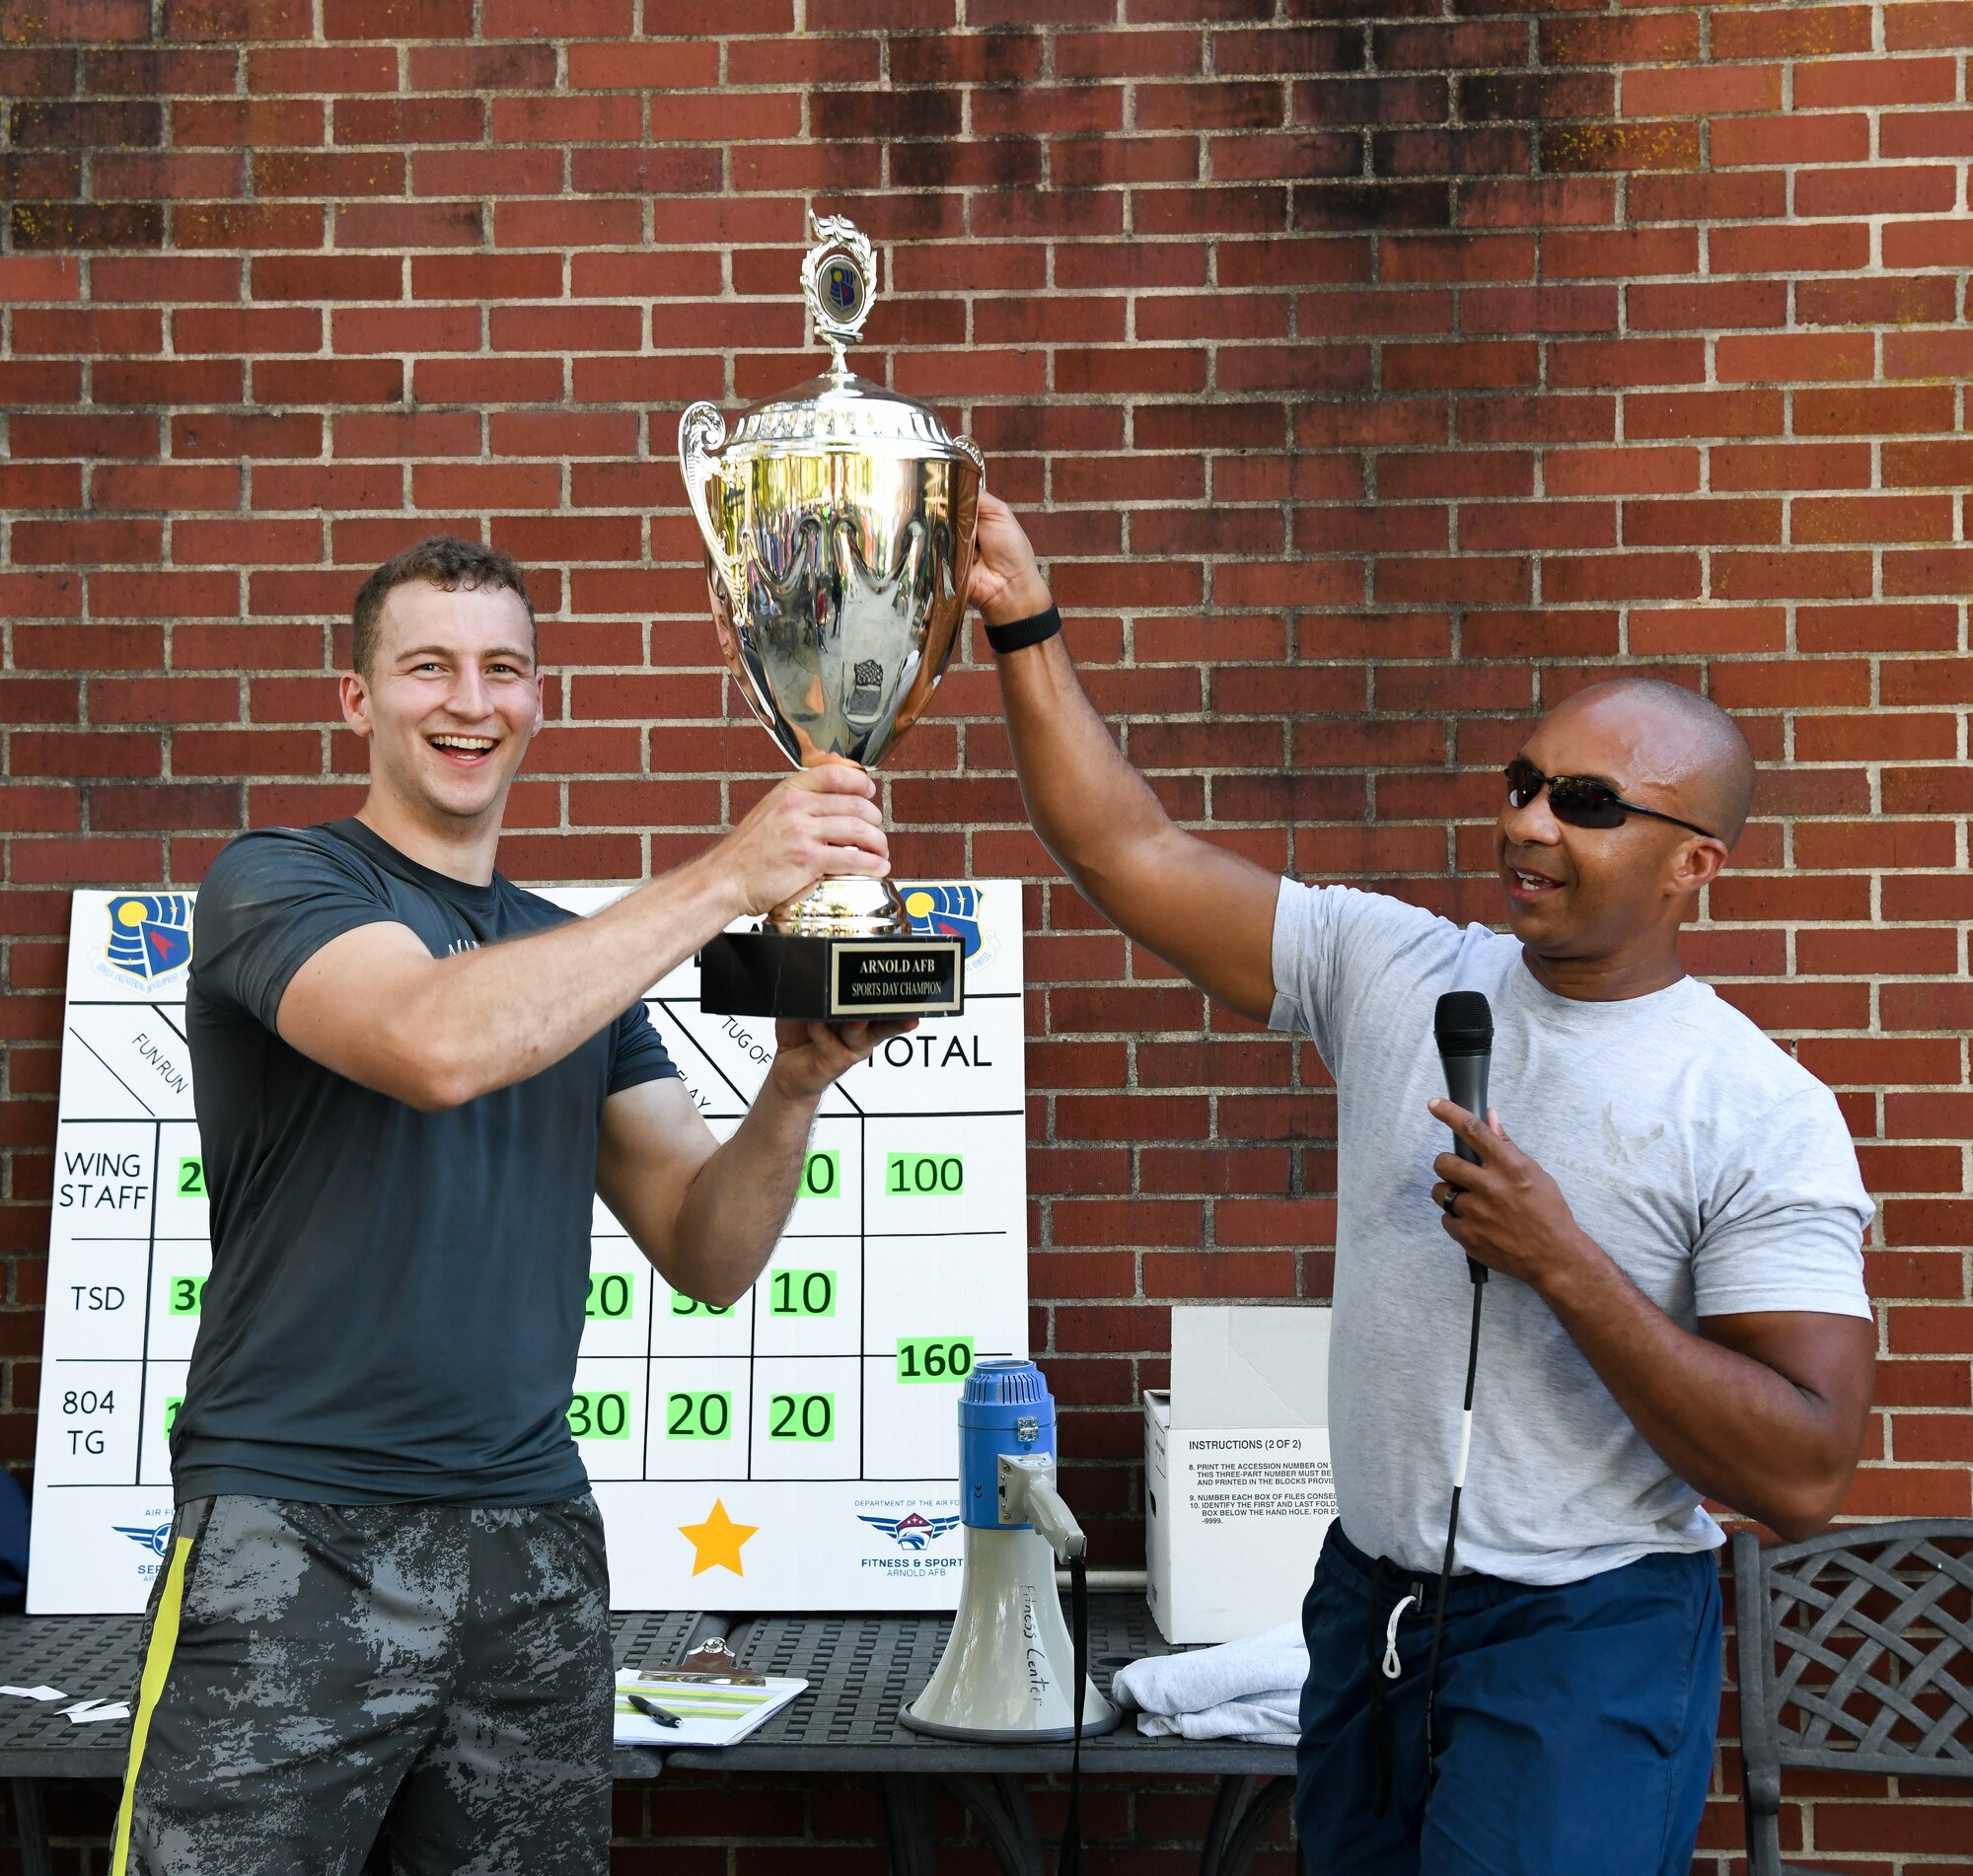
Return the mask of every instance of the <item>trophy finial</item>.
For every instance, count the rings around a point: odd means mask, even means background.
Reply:
[[[876,296],[876,257],[870,242],[846,217],[817,217],[812,207],[808,214],[810,231],[817,239],[803,262],[802,284],[816,334],[831,346],[835,371],[846,373],[845,346],[858,340]]]

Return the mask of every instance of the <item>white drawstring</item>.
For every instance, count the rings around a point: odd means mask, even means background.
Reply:
[[[1402,1670],[1397,1648],[1397,1634],[1399,1623],[1406,1609],[1414,1604],[1416,1597],[1408,1594],[1392,1610],[1387,1626],[1387,1644],[1382,1666],[1383,1673],[1387,1679],[1395,1681],[1400,1677]]]

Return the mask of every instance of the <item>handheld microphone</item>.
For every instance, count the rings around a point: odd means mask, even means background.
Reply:
[[[1485,1120],[1487,1114],[1487,1092],[1493,1034],[1492,1011],[1484,992],[1449,991],[1438,997],[1434,1017],[1434,1035],[1444,1071],[1448,1096],[1453,1102]],[[1474,1164],[1480,1160],[1476,1151],[1462,1138],[1454,1145],[1458,1156]]]
[[[1484,992],[1468,990],[1446,992],[1437,999],[1434,1015],[1434,1036],[1444,1072],[1448,1098],[1485,1121],[1488,1110],[1488,1078],[1493,1038],[1491,1008]],[[1455,1155],[1470,1163],[1479,1164],[1479,1153],[1464,1139],[1455,1135]],[[1469,1258],[1469,1273],[1475,1284],[1486,1282],[1486,1267]]]

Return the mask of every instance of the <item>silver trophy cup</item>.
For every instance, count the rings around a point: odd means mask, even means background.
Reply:
[[[875,252],[847,219],[810,217],[817,242],[804,259],[803,285],[816,334],[832,347],[832,366],[820,377],[743,411],[730,428],[712,403],[694,402],[681,416],[679,451],[686,489],[705,543],[709,599],[721,649],[742,694],[787,758],[801,767],[839,759],[873,767],[919,717],[946,668],[964,615],[984,460],[970,438],[952,436],[932,409],[849,372],[843,347],[858,338],[875,299]],[[716,939],[701,952],[701,1006],[715,1013],[829,1018],[956,1013],[964,1006],[961,942],[915,935],[890,881],[834,877],[771,911],[758,931]]]

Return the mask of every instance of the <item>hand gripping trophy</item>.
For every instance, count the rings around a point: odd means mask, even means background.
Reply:
[[[730,430],[713,404],[696,401],[682,414],[679,445],[685,486],[705,542],[709,599],[721,649],[744,697],[785,755],[800,767],[842,758],[873,767],[919,717],[944,672],[964,617],[984,459],[969,437],[952,437],[932,409],[849,372],[843,348],[858,338],[876,297],[873,247],[847,219],[812,217],[802,281],[816,334],[833,349],[824,375],[742,412]],[[963,1007],[962,940],[916,936],[889,880],[827,877],[800,899],[775,906],[757,930],[724,934],[701,950],[701,1007],[713,1013],[830,1020],[958,1013]]]

